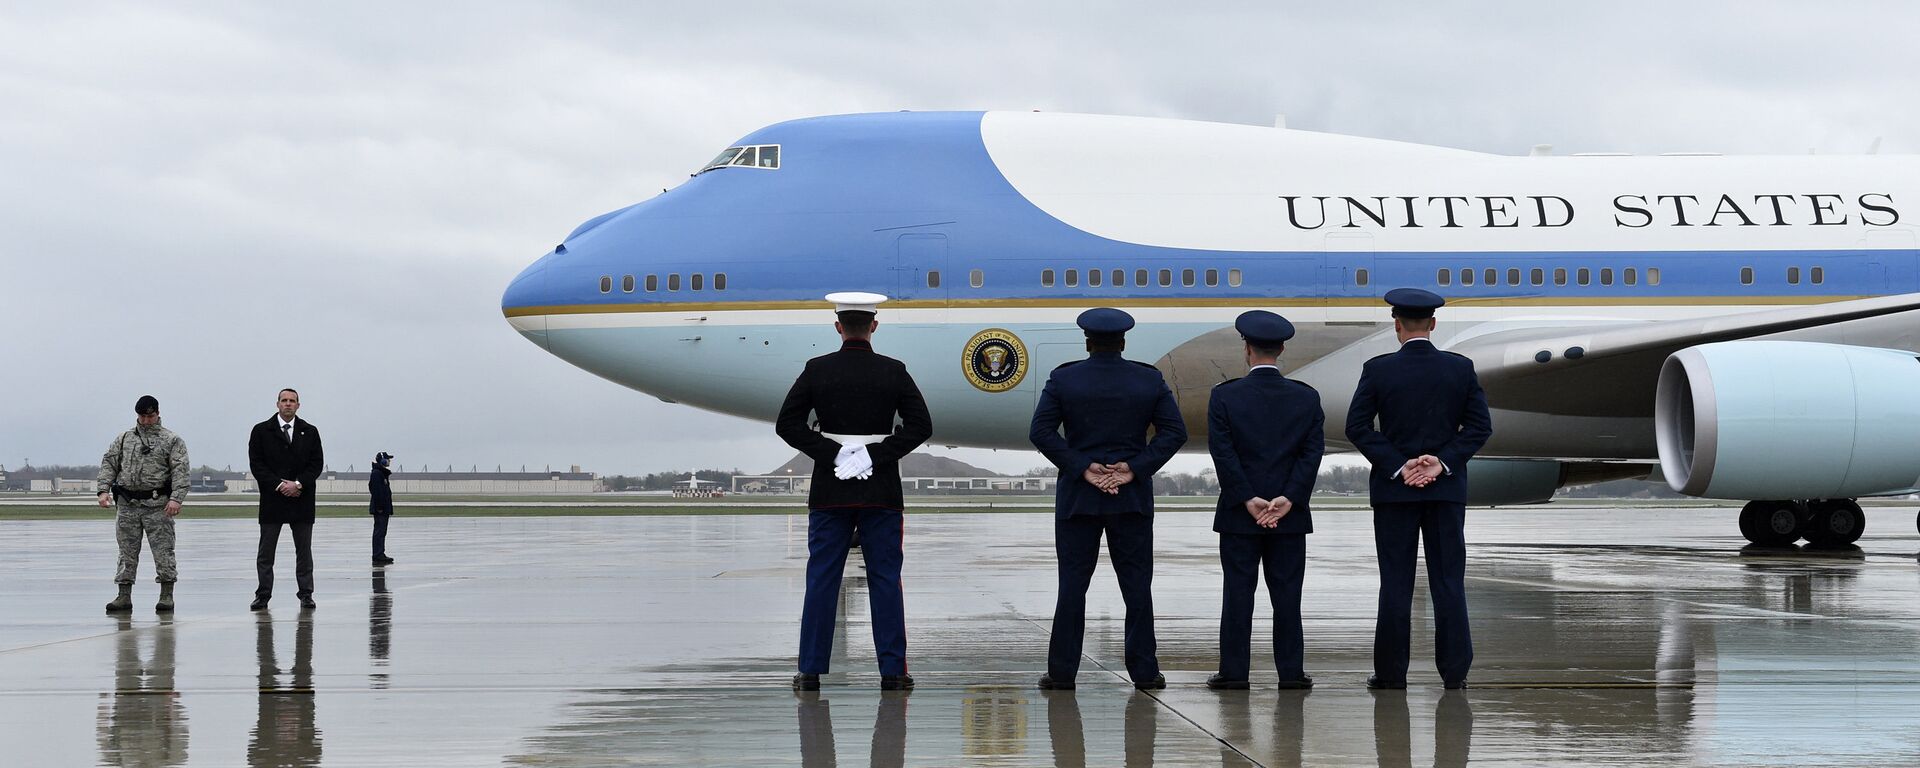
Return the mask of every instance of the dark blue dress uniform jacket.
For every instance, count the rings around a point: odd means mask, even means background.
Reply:
[[[372,464],[369,478],[370,514],[393,514],[394,509],[390,482],[391,468],[376,464]]]
[[[1372,503],[1441,502],[1466,503],[1468,460],[1490,439],[1492,427],[1485,397],[1469,358],[1439,350],[1428,340],[1416,339],[1405,343],[1400,351],[1372,358],[1365,364],[1348,413],[1345,432],[1350,442],[1371,461],[1370,490]],[[1450,469],[1425,488],[1413,488],[1392,477],[1408,459],[1427,454],[1436,456]],[[1386,430],[1375,429],[1376,416]]]
[[[1221,490],[1213,528],[1214,532],[1257,535],[1313,533],[1309,503],[1324,450],[1324,415],[1318,393],[1311,386],[1285,377],[1275,368],[1261,367],[1242,378],[1225,382],[1213,388],[1208,411],[1208,440]],[[1272,529],[1260,527],[1246,509],[1245,502],[1255,497],[1269,499],[1285,497],[1294,503],[1290,512]]]
[[[1187,433],[1176,402],[1160,371],[1151,365],[1126,360],[1119,353],[1095,353],[1085,360],[1064,364],[1053,371],[1042,392],[1031,425],[1030,440],[1060,471],[1056,503],[1056,517],[1134,513],[1151,516],[1153,511],[1152,476],[1186,443]],[[1090,464],[1128,462],[1136,480],[1120,487],[1118,495],[1107,494],[1081,479]],[[1155,431],[1150,443],[1144,429],[1149,419]],[[1058,431],[1065,425],[1066,437]]]
[[[787,396],[776,418],[776,432],[785,442],[809,456],[814,462],[808,508],[871,507],[904,510],[898,462],[930,437],[932,424],[924,398],[901,361],[875,353],[867,340],[847,340],[841,350],[809,360]],[[821,432],[845,435],[890,435],[882,441],[867,445],[874,469],[870,479],[839,480],[834,473],[834,463],[842,444],[823,436]],[[808,424],[808,412],[817,414],[818,432]],[[894,422],[897,413],[901,421],[897,431]]]

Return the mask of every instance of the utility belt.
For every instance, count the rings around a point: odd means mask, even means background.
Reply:
[[[145,490],[134,490],[116,484],[111,487],[114,496],[131,501],[144,501],[155,500],[170,496],[172,489],[170,483],[157,489]]]

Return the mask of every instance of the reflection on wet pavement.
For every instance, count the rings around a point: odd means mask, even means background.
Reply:
[[[315,692],[313,685],[313,622],[310,614],[303,611],[296,623],[292,667],[283,670],[278,664],[275,642],[276,622],[268,612],[260,612],[256,624],[256,653],[259,665],[257,718],[247,746],[248,764],[252,766],[318,766],[322,757],[321,732],[316,726]]]
[[[1274,670],[1255,667],[1252,691],[1212,692],[1200,685],[1216,664],[1220,575],[1208,516],[1170,512],[1157,519],[1155,596],[1167,691],[1135,692],[1123,678],[1120,598],[1111,577],[1097,577],[1089,596],[1087,654],[1078,691],[1037,691],[1055,585],[1047,514],[920,515],[908,519],[909,658],[920,688],[912,693],[880,692],[861,574],[851,569],[824,691],[790,692],[806,531],[800,516],[430,519],[413,523],[420,547],[405,567],[364,571],[361,533],[327,520],[317,532],[319,611],[249,614],[251,523],[196,520],[182,526],[178,615],[101,616],[97,596],[114,556],[110,522],[13,523],[0,555],[16,577],[0,583],[0,752],[8,765],[117,765],[1204,766],[1553,764],[1914,765],[1920,743],[1920,571],[1912,529],[1874,530],[1851,552],[1742,548],[1729,509],[1554,508],[1471,512],[1468,582],[1477,660],[1470,691],[1441,692],[1432,665],[1430,610],[1416,602],[1410,690],[1366,692],[1376,574],[1366,513],[1331,509],[1311,541],[1304,608],[1312,692],[1275,690]],[[1254,658],[1266,660],[1267,621],[1256,620]]]
[[[116,653],[113,690],[99,694],[98,723],[99,763],[105,765],[147,766],[184,766],[188,756],[188,721],[180,693],[174,688],[175,642],[170,619],[164,619],[149,632],[135,632],[131,617],[122,613],[115,618]],[[151,645],[151,655],[143,656],[140,649],[143,636]]]

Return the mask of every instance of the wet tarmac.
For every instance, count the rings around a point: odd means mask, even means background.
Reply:
[[[1743,551],[1732,509],[1561,507],[1470,512],[1468,588],[1477,658],[1470,691],[1444,693],[1431,666],[1426,606],[1416,602],[1412,687],[1406,692],[1366,692],[1376,575],[1367,513],[1327,509],[1310,541],[1305,620],[1312,693],[1275,691],[1262,620],[1256,624],[1254,690],[1212,693],[1200,684],[1215,665],[1219,567],[1208,513],[1170,512],[1157,520],[1155,601],[1167,691],[1136,693],[1121,676],[1121,598],[1104,564],[1089,597],[1088,659],[1075,692],[1037,691],[1055,588],[1048,514],[941,514],[908,517],[907,574],[910,658],[919,686],[911,695],[878,691],[861,579],[851,571],[833,672],[818,695],[789,691],[805,552],[805,519],[779,515],[395,519],[389,569],[366,567],[368,522],[323,518],[316,533],[319,610],[301,613],[291,594],[291,548],[281,554],[281,593],[267,614],[249,613],[255,526],[244,520],[185,520],[180,530],[179,612],[157,620],[151,581],[140,583],[130,620],[100,611],[112,594],[113,537],[110,521],[0,523],[0,765],[1016,766],[1559,765],[1915,765],[1920,759],[1920,545],[1905,508],[1875,509],[1858,551]]]

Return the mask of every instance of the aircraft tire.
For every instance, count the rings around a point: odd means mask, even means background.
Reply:
[[[1738,519],[1739,530],[1743,537],[1751,543],[1759,543],[1758,535],[1756,531],[1761,514],[1761,502],[1749,501],[1740,511]],[[1917,517],[1916,525],[1920,527],[1920,517]]]
[[[1742,534],[1752,543],[1764,546],[1788,546],[1798,540],[1806,526],[1807,508],[1804,503],[1792,500],[1758,500],[1750,502],[1743,507],[1740,518]]]
[[[1865,522],[1863,510],[1857,502],[1847,499],[1816,500],[1809,504],[1804,534],[1810,544],[1830,547],[1851,545],[1862,536]]]

